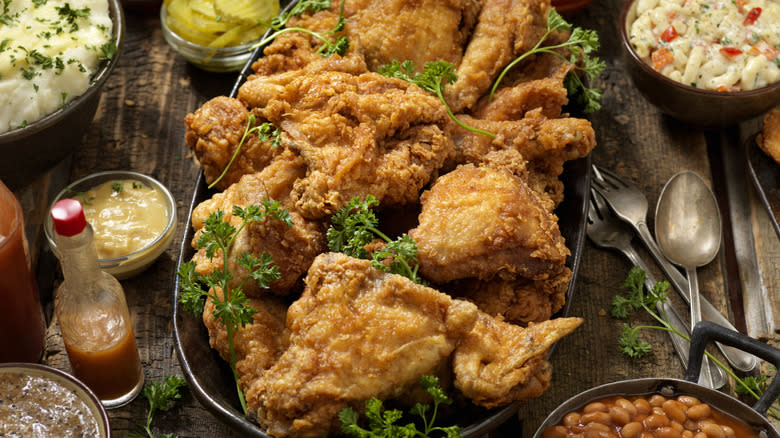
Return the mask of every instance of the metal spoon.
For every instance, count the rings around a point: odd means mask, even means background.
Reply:
[[[657,205],[655,217],[655,228],[657,241],[664,254],[671,262],[684,268],[688,277],[691,312],[691,330],[701,319],[701,308],[696,268],[711,262],[718,253],[721,242],[721,220],[715,196],[700,176],[692,171],[683,171],[671,177],[662,190]],[[713,384],[706,356],[699,383],[712,388]]]

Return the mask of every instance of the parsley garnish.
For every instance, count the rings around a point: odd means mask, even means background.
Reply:
[[[114,182],[113,182],[111,186],[113,192],[117,193],[121,193],[123,189],[123,183],[118,181]]]
[[[146,424],[143,428],[148,438],[177,438],[176,434],[166,434],[154,435],[151,430],[151,425],[153,417],[156,411],[164,411],[170,409],[172,402],[181,398],[180,388],[186,387],[186,382],[181,376],[165,376],[163,382],[149,382],[143,389],[142,394],[147,400],[149,404],[149,409]],[[144,438],[144,435],[137,433],[129,433],[126,438]]]
[[[343,408],[338,415],[342,425],[342,431],[346,434],[362,438],[409,437],[430,437],[433,432],[441,433],[450,438],[461,437],[459,425],[446,427],[434,426],[439,406],[443,404],[451,404],[452,400],[441,388],[437,377],[425,375],[419,378],[420,385],[430,394],[433,400],[433,407],[427,404],[416,403],[411,409],[409,413],[414,416],[419,417],[422,422],[423,429],[419,431],[414,423],[409,423],[402,425],[396,423],[403,418],[403,413],[398,409],[383,410],[382,401],[372,397],[365,404],[365,415],[368,420],[368,430],[358,425],[359,415],[351,408]]]
[[[81,9],[72,9],[69,3],[65,3],[63,7],[55,7],[55,8],[60,16],[65,19],[70,26],[70,31],[73,32],[78,31],[79,27],[76,21],[80,18],[88,18],[91,12],[89,7]]]
[[[408,234],[404,234],[393,241],[377,228],[379,221],[371,207],[380,205],[374,196],[368,195],[363,201],[358,198],[352,198],[346,206],[333,215],[331,219],[332,224],[326,232],[329,248],[335,252],[341,252],[356,258],[370,259],[373,267],[383,271],[402,275],[419,284],[423,284],[423,280],[418,276],[417,253],[417,244]],[[384,249],[376,250],[370,254],[364,247],[378,237],[386,242]],[[382,262],[386,260],[392,260],[389,267]]]
[[[476,128],[467,125],[459,120],[452,112],[443,95],[445,84],[457,81],[457,76],[454,71],[451,63],[444,61],[429,62],[425,64],[423,73],[416,74],[413,63],[408,60],[401,62],[395,60],[390,64],[379,67],[378,73],[390,77],[401,79],[414,84],[426,91],[430,92],[436,95],[443,104],[450,118],[458,125],[467,130],[494,138],[495,134]]]
[[[100,50],[101,54],[98,58],[100,61],[109,60],[113,59],[117,51],[116,44],[112,41],[110,41],[100,46]]]
[[[236,368],[236,359],[234,341],[234,333],[240,327],[252,322],[256,310],[249,305],[249,300],[244,294],[242,288],[250,278],[255,280],[261,288],[268,288],[271,282],[281,277],[278,267],[274,266],[271,256],[263,252],[259,258],[247,253],[242,253],[237,259],[238,264],[249,273],[237,287],[229,288],[233,276],[228,267],[228,256],[236,236],[247,226],[255,222],[261,222],[271,217],[281,221],[288,226],[292,226],[292,221],[287,210],[282,208],[279,202],[264,197],[260,205],[252,205],[245,208],[234,206],[232,214],[243,221],[237,229],[225,219],[225,212],[220,210],[210,214],[206,220],[196,244],[196,249],[205,249],[207,257],[212,260],[217,256],[217,251],[221,251],[222,267],[205,276],[195,272],[195,262],[191,261],[181,265],[177,273],[181,283],[181,293],[179,300],[184,309],[195,316],[202,315],[205,300],[209,298],[215,306],[213,315],[226,329],[229,351],[229,361],[236,385],[237,394],[244,413],[248,410],[243,392],[238,384],[239,378]],[[223,292],[218,295],[216,288]]]
[[[574,65],[574,70],[566,77],[565,84],[570,95],[574,95],[581,89],[582,93],[579,97],[580,102],[584,104],[584,112],[589,113],[600,109],[601,90],[585,86],[578,72],[582,72],[591,80],[598,76],[605,67],[605,63],[597,57],[591,57],[590,54],[598,50],[600,44],[597,33],[593,30],[585,30],[579,27],[572,29],[572,25],[565,21],[556,10],[551,7],[548,14],[547,31],[532,49],[518,57],[505,67],[494,83],[489,95],[491,99],[503,78],[510,69],[532,54],[543,53],[549,53],[567,61]],[[542,46],[543,43],[553,31],[572,31],[567,41],[556,45]],[[570,58],[566,58],[554,50],[566,47],[571,50]]]
[[[270,140],[272,148],[276,148],[281,146],[281,131],[272,124],[268,122],[263,123],[260,125],[256,125],[256,119],[253,113],[249,113],[247,123],[243,135],[232,156],[220,175],[208,186],[209,189],[214,187],[225,175],[238,155],[246,139],[252,132],[256,132],[259,140],[263,142]]]
[[[16,21],[18,20],[19,14],[18,12],[13,14],[10,13],[10,9],[9,5],[11,4],[12,0],[0,0],[0,4],[2,4],[2,12],[0,12],[0,23],[10,26]]]

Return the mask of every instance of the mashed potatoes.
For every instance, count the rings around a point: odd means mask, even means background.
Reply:
[[[780,80],[780,3],[776,0],[637,0],[636,20],[631,24],[629,35],[630,41],[638,55],[659,72],[672,79],[687,85],[710,90],[727,91],[753,90]]]
[[[93,75],[103,59],[110,58],[115,53],[115,46],[112,42],[112,24],[106,0],[0,0],[0,133],[23,127],[64,106],[86,91]]]

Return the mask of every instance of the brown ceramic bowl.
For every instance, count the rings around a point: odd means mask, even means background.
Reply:
[[[630,24],[636,19],[636,7],[639,0],[627,0],[624,5],[618,23],[620,39],[626,66],[635,86],[639,89],[646,99],[656,106],[664,113],[678,120],[702,126],[713,127],[730,125],[753,118],[780,104],[780,81],[754,90],[734,92],[722,92],[699,89],[673,80],[656,71],[637,55],[629,41]]]
[[[714,408],[743,422],[754,432],[755,436],[766,438],[780,438],[780,433],[765,416],[772,403],[780,394],[780,379],[775,378],[759,400],[751,407],[725,393],[695,383],[698,379],[705,347],[709,341],[714,340],[733,346],[760,357],[775,365],[780,367],[780,351],[764,343],[710,322],[705,321],[698,324],[693,332],[690,347],[690,362],[684,380],[669,378],[644,378],[613,382],[592,388],[572,397],[557,407],[546,419],[535,433],[534,438],[542,438],[546,429],[559,424],[568,413],[579,410],[591,402],[612,396],[621,396],[626,397],[659,394],[669,398],[685,395],[693,396]]]
[[[0,134],[0,178],[11,188],[18,187],[33,180],[36,176],[52,167],[61,161],[77,147],[92,121],[98,105],[101,92],[107,79],[118,62],[122,48],[125,31],[125,21],[123,9],[120,0],[108,0],[108,8],[114,25],[113,36],[117,51],[111,59],[103,62],[94,75],[88,89],[80,96],[71,101],[65,108],[59,109],[24,127],[11,130]]]

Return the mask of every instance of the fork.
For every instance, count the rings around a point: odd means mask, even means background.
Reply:
[[[610,171],[593,165],[592,167],[594,176],[591,180],[592,187],[603,196],[616,216],[631,225],[684,301],[690,305],[688,293],[688,281],[662,254],[647,225],[648,201],[644,194],[636,187],[626,182]],[[733,368],[746,372],[753,370],[758,364],[754,356],[733,347],[717,343],[718,347]],[[736,331],[732,323],[725,317],[705,298],[701,296],[701,310],[705,319]]]
[[[644,270],[646,274],[645,281],[645,286],[648,290],[652,290],[656,282],[646,265],[632,244],[633,233],[626,225],[613,214],[600,194],[591,188],[590,206],[587,219],[586,232],[591,241],[599,247],[618,250],[626,256],[630,262]],[[680,332],[690,336],[690,328],[671,304],[665,301],[662,305],[659,301],[655,305],[660,314],[666,314],[671,325]],[[689,343],[683,338],[672,332],[668,332],[671,340],[684,368],[688,366]],[[727,378],[725,372],[713,363],[707,360],[714,388],[721,388],[725,383]]]

